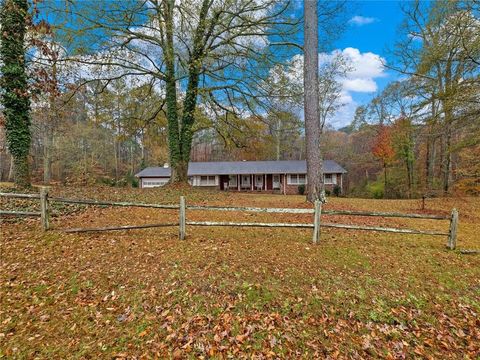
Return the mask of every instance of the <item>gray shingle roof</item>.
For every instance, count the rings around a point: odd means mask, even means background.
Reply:
[[[188,176],[199,175],[223,175],[246,174],[275,174],[306,173],[306,160],[285,160],[281,161],[235,161],[213,162],[189,162]],[[171,173],[171,169],[162,167],[149,167],[136,174],[137,177],[169,177]],[[323,167],[324,173],[345,173],[347,171],[333,160],[323,160]]]

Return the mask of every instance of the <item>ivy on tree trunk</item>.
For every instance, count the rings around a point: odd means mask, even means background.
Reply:
[[[177,95],[175,71],[175,57],[173,37],[173,12],[174,4],[173,0],[164,2],[166,38],[165,62],[167,71],[165,76],[166,86],[167,119],[168,123],[168,138],[170,159],[172,171],[170,182],[188,182],[188,165],[190,156],[193,134],[192,128],[195,121],[195,112],[197,105],[198,90],[201,66],[205,50],[206,42],[211,34],[206,31],[208,10],[213,3],[209,0],[204,0],[201,7],[198,26],[196,30],[193,45],[193,50],[188,61],[188,82],[181,116],[177,107]]]
[[[236,114],[246,107],[254,111],[257,105],[265,107],[264,90],[259,88],[256,74],[263,75],[266,69],[277,62],[271,50],[277,46],[295,46],[294,42],[284,42],[284,37],[294,32],[298,21],[291,18],[289,11],[292,2],[272,0],[253,1],[249,0],[222,1],[208,0],[190,1],[158,0],[141,2],[136,6],[104,6],[102,1],[93,2],[89,7],[81,6],[82,2],[74,1],[68,11],[68,15],[77,14],[85,23],[81,26],[67,22],[65,29],[68,36],[83,36],[91,32],[94,40],[98,37],[97,29],[105,29],[107,34],[113,34],[115,40],[106,44],[101,40],[101,47],[108,46],[112,51],[102,51],[106,56],[93,56],[81,60],[82,63],[124,70],[119,76],[145,76],[151,79],[151,85],[161,83],[166,97],[159,102],[158,111],[166,112],[169,161],[172,169],[170,183],[188,182],[188,167],[200,96],[207,108],[214,108],[226,114]],[[96,54],[97,46],[80,46],[74,52]],[[86,79],[83,84],[94,80]],[[78,61],[77,56],[71,61]]]
[[[9,150],[13,157],[14,171],[14,180],[18,187],[30,187],[30,172],[28,158],[31,140],[30,98],[29,100],[27,77],[25,69],[25,37],[28,15],[28,0],[4,0],[0,11],[1,35],[0,55],[3,63],[1,68],[2,76],[1,80],[2,94],[1,100],[4,110],[7,145]]]

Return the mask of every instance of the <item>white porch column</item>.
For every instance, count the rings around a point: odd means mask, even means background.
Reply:
[[[250,175],[251,179],[251,191],[255,190],[254,189],[254,175],[252,174]]]
[[[268,175],[264,174],[264,190],[267,191],[267,176]]]
[[[237,191],[240,191],[240,176],[241,175],[237,174]]]

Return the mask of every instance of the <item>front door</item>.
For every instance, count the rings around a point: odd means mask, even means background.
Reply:
[[[241,178],[241,187],[244,188],[250,188],[250,175],[242,175]]]
[[[255,185],[256,189],[261,190],[262,190],[263,186],[263,175],[255,175]]]
[[[273,175],[273,189],[280,189],[280,175]]]

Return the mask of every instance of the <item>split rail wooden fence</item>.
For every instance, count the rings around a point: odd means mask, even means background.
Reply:
[[[404,234],[412,234],[436,236],[447,236],[447,247],[452,250],[456,248],[458,220],[458,211],[453,209],[450,216],[419,214],[408,214],[384,212],[372,212],[337,210],[323,210],[319,201],[315,203],[313,209],[297,208],[269,208],[247,207],[234,207],[186,205],[185,197],[181,196],[178,205],[151,204],[128,202],[118,202],[63,198],[59,197],[49,197],[47,188],[41,188],[40,194],[30,194],[0,193],[0,197],[36,199],[40,199],[40,212],[14,211],[0,211],[0,216],[40,216],[43,230],[47,231],[50,227],[50,203],[55,202],[71,204],[79,204],[103,206],[144,207],[162,209],[179,209],[179,221],[175,223],[165,223],[138,225],[118,226],[95,228],[80,228],[63,230],[67,232],[82,232],[105,231],[139,229],[159,227],[179,226],[179,238],[183,241],[186,237],[186,226],[216,226],[286,228],[313,228],[312,240],[316,245],[320,240],[321,227],[371,231],[388,232]],[[450,224],[448,232],[411,229],[367,226],[330,223],[321,222],[321,214],[334,215],[405,218],[439,220],[449,220]],[[186,210],[201,211],[221,211],[294,214],[313,214],[313,223],[278,223],[244,222],[187,221]]]

